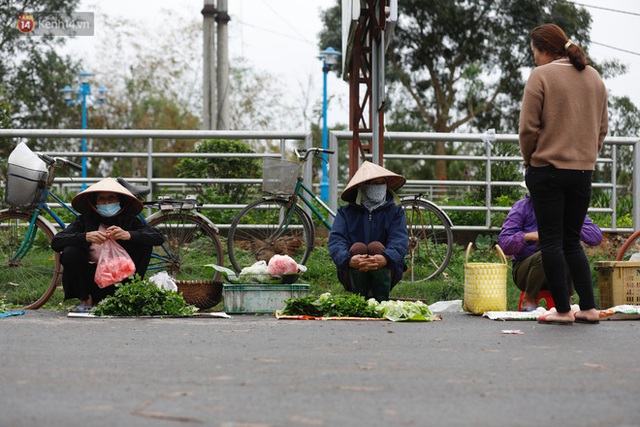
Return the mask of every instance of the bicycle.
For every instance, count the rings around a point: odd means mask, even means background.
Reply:
[[[640,230],[637,230],[628,237],[623,244],[618,252],[616,257],[616,261],[630,261],[631,257],[635,254],[640,253]]]
[[[45,213],[62,229],[67,225],[46,201],[51,196],[64,210],[75,217],[79,214],[51,190],[57,169],[66,170],[70,168],[81,170],[81,166],[63,158],[37,154],[47,165],[48,172],[40,193],[35,202],[25,207],[12,207],[0,211],[0,295],[8,303],[30,309],[38,309],[49,300],[60,284],[62,273],[59,254],[51,249],[50,243],[57,231],[53,223],[46,218]],[[210,276],[203,265],[213,262],[223,265],[223,249],[218,237],[218,229],[212,222],[198,211],[199,205],[193,198],[178,200],[160,198],[155,201],[143,203],[148,208],[160,209],[145,219],[141,212],[140,218],[151,226],[156,227],[162,231],[166,239],[164,244],[153,248],[148,272],[166,270],[174,279],[178,286],[204,283],[211,284],[218,283],[215,277],[211,280],[201,280]],[[140,199],[149,194],[150,188],[131,184],[119,177],[119,182]]]
[[[228,255],[233,268],[237,271],[260,260],[268,261],[274,254],[289,255],[299,264],[305,264],[315,245],[315,223],[302,206],[306,206],[312,214],[328,231],[332,228],[330,222],[315,206],[319,205],[332,219],[336,215],[303,181],[300,171],[310,156],[322,158],[322,153],[333,154],[333,151],[317,148],[311,148],[306,150],[294,149],[298,162],[269,158],[264,158],[263,175],[263,190],[271,195],[251,203],[239,212],[231,223],[228,233]],[[409,238],[409,248],[406,259],[408,269],[403,279],[415,282],[431,279],[442,273],[449,263],[453,250],[452,223],[447,214],[421,194],[401,195],[401,205],[405,208]]]

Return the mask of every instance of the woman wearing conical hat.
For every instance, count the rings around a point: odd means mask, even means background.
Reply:
[[[66,300],[76,298],[81,301],[77,311],[88,311],[102,299],[116,291],[114,285],[101,288],[93,281],[102,245],[108,238],[114,240],[124,248],[132,259],[136,267],[136,274],[143,276],[148,266],[153,246],[162,244],[165,238],[158,230],[143,223],[137,215],[144,209],[142,203],[128,190],[112,178],[105,178],[89,187],[75,196],[72,201],[72,206],[80,214],[73,223],[54,236],[51,245],[54,250],[61,253],[61,262],[64,268],[62,283]]]
[[[405,184],[405,178],[371,162],[365,161],[350,181],[340,197],[349,204],[339,208],[330,233],[328,245],[330,254],[337,267],[339,279],[347,290],[381,301],[388,300],[391,288],[400,280],[406,267],[404,260],[408,247],[408,237],[404,210],[395,201],[394,192]]]

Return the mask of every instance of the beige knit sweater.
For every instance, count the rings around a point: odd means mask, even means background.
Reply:
[[[528,79],[524,92],[519,127],[519,142],[525,165],[540,167],[552,165],[559,169],[582,170],[594,170],[596,159],[608,129],[607,91],[597,71],[588,65],[583,71],[578,71],[567,59],[563,58],[535,68]]]

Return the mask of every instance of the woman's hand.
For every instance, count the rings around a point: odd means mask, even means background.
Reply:
[[[107,230],[107,234],[110,239],[116,240],[127,241],[131,239],[131,234],[127,231],[117,226],[110,226]]]
[[[526,242],[538,242],[539,238],[538,231],[534,231],[532,232],[526,233],[524,237]]]
[[[87,242],[92,243],[99,244],[103,244],[109,237],[106,232],[102,231],[92,231],[86,233],[85,238]]]
[[[382,255],[356,255],[351,258],[350,262],[350,266],[359,270],[365,272],[378,269],[385,266],[387,262],[386,258]]]

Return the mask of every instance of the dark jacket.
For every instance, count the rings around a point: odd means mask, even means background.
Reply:
[[[369,213],[367,209],[353,202],[339,208],[330,233],[328,244],[329,253],[338,270],[338,279],[348,290],[351,286],[344,282],[349,277],[343,273],[348,270],[351,257],[349,250],[352,244],[358,242],[367,244],[377,240],[386,246],[383,256],[387,259],[387,267],[392,271],[392,288],[401,278],[403,273],[406,269],[404,258],[408,249],[408,237],[405,214],[403,208],[395,204],[391,193],[387,194],[387,203]]]
[[[51,243],[53,250],[59,252],[68,246],[90,247],[90,243],[86,241],[86,233],[92,231],[97,231],[101,222],[107,226],[116,225],[130,233],[131,237],[130,241],[126,242],[117,241],[124,246],[133,245],[141,245],[150,246],[159,245],[164,242],[164,238],[161,232],[157,229],[144,224],[140,218],[136,215],[126,213],[122,213],[114,217],[108,218],[100,217],[96,214],[83,214],[77,217],[73,223],[69,225],[63,230],[55,235]]]

